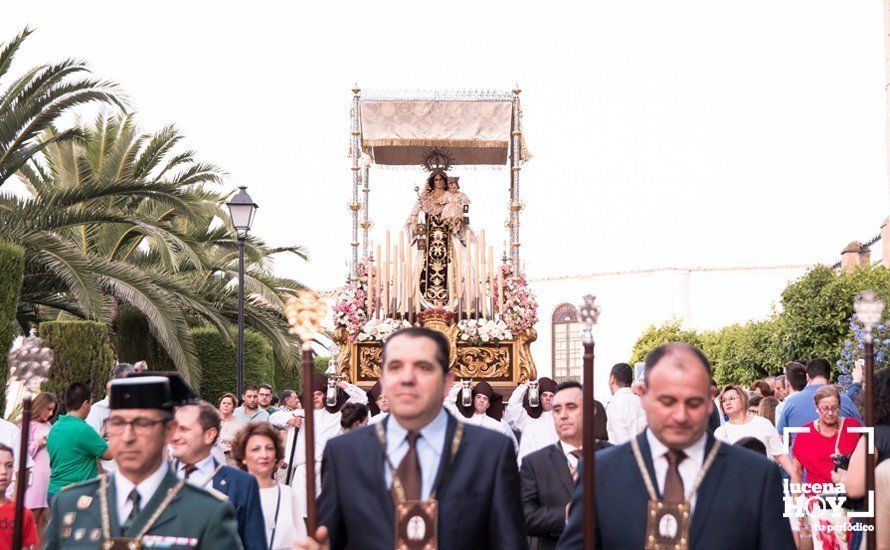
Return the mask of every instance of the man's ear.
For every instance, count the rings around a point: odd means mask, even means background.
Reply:
[[[443,399],[447,395],[450,390],[455,383],[455,377],[453,372],[449,370],[447,374],[444,377]]]

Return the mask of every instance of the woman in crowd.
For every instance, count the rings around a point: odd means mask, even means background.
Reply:
[[[752,391],[761,397],[769,397],[773,396],[773,392],[772,388],[769,383],[765,380],[756,380],[750,385],[749,390]]]
[[[356,403],[347,403],[341,410],[341,434],[357,429],[368,424],[369,418],[369,409],[367,405]]]
[[[763,397],[755,392],[749,392],[748,395],[747,414],[750,416],[757,416],[758,414],[760,402],[762,401]]]
[[[789,475],[795,481],[799,481],[799,470],[785,450],[783,440],[772,423],[767,419],[757,415],[752,416],[748,414],[749,406],[747,392],[740,387],[731,385],[725,387],[720,394],[720,402],[722,410],[729,420],[714,431],[715,438],[733,444],[746,437],[752,437],[762,442],[767,450],[767,456],[775,460]]]
[[[775,411],[780,401],[774,397],[765,397],[760,402],[757,415],[767,419],[771,424],[775,425]]]
[[[232,447],[232,454],[240,467],[246,470],[256,478],[259,484],[262,510],[266,528],[266,538],[269,550],[291,550],[296,540],[306,537],[306,530],[296,492],[290,486],[277,483],[273,476],[284,457],[284,448],[276,431],[268,422],[248,424],[238,435]]]
[[[238,433],[245,424],[234,416],[233,412],[236,406],[237,400],[236,396],[231,393],[226,393],[221,396],[219,403],[219,410],[221,418],[221,425],[219,437],[217,443],[224,453],[226,458],[226,462],[229,466],[236,467],[238,466],[231,453],[232,445]]]
[[[27,451],[33,460],[29,485],[26,490],[25,499],[25,506],[31,510],[40,539],[39,547],[42,548],[44,532],[48,517],[48,508],[47,495],[50,473],[50,465],[49,454],[46,448],[47,436],[52,426],[50,422],[59,406],[54,395],[48,392],[42,392],[32,401],[32,420]]]
[[[803,469],[804,481],[808,484],[833,484],[836,477],[835,471],[853,452],[858,442],[860,434],[849,430],[861,425],[855,418],[845,418],[840,416],[840,394],[835,386],[826,385],[819,388],[812,397],[819,418],[803,426],[809,431],[796,434],[792,449],[793,455]],[[846,549],[851,542],[849,531],[826,528],[830,525],[838,526],[846,523],[847,517],[810,510],[808,529],[801,529],[801,537],[811,536],[820,540],[822,547]],[[804,492],[805,498],[814,496],[814,491]]]

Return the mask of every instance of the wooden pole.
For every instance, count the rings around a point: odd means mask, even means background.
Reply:
[[[594,343],[592,338],[584,342],[583,373],[583,433],[582,451],[583,461],[583,497],[584,543],[584,550],[594,550],[595,546],[596,520],[595,476],[595,440],[593,427],[594,423],[595,404],[594,399]]]
[[[864,375],[865,387],[865,408],[864,423],[866,427],[874,427],[874,385],[873,381],[874,371],[874,351],[870,327],[864,343],[865,361]],[[875,491],[875,457],[874,453],[865,452],[866,499]],[[876,541],[875,530],[864,531],[867,550],[875,550]],[[875,522],[873,513],[870,517],[865,518],[865,523],[874,529]],[[872,504],[872,511],[876,510]]]
[[[16,482],[14,520],[14,526],[12,544],[13,550],[22,550],[25,492],[28,482],[27,476],[26,461],[28,447],[31,418],[31,395],[26,395],[23,399],[23,403],[21,434],[18,456],[18,471]]]
[[[314,538],[317,526],[317,520],[315,496],[315,457],[314,424],[314,391],[312,385],[312,381],[314,373],[314,366],[313,353],[308,344],[304,344],[302,351],[302,361],[303,371],[305,427],[304,431],[305,445],[307,512],[306,526],[308,534]]]

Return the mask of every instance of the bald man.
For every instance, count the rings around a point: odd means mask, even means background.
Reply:
[[[782,484],[778,465],[746,449],[720,444],[707,429],[709,417],[714,406],[710,364],[702,352],[686,344],[673,343],[658,347],[647,356],[645,364],[645,387],[641,401],[649,427],[630,441],[597,453],[595,461],[596,489],[596,544],[602,548],[643,548],[650,536],[663,547],[674,546],[686,537],[690,549],[795,549],[789,522],[785,517]],[[583,483],[579,481],[573,494],[568,523],[557,549],[580,549],[583,545]],[[588,474],[581,464],[580,475]]]

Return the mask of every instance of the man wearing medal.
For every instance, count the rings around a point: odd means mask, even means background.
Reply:
[[[143,548],[241,549],[235,514],[230,503],[179,479],[164,460],[164,450],[175,430],[174,406],[194,402],[195,395],[178,376],[165,374],[112,380],[109,390],[109,417],[106,423],[109,445],[116,458],[118,470],[111,474],[65,488],[56,496],[46,530],[46,549],[89,548],[108,550],[135,550]]]
[[[717,442],[707,427],[713,404],[714,392],[710,385],[711,367],[705,356],[697,349],[687,344],[674,343],[658,347],[647,356],[645,364],[645,386],[642,403],[649,424],[645,431],[627,443],[598,452],[595,459],[596,499],[596,547],[601,548],[691,549],[794,550],[795,546],[788,521],[785,517],[781,477],[777,466],[764,457],[750,451]],[[583,547],[583,484],[580,477],[588,473],[579,465],[579,480],[573,494],[568,522],[557,549],[579,549]]]
[[[441,333],[423,328],[406,328],[392,334],[384,344],[380,383],[391,410],[385,420],[330,440],[325,448],[322,471],[322,491],[318,501],[319,527],[314,537],[297,542],[295,549],[360,548],[364,550],[431,549],[449,550],[462,548],[520,550],[527,548],[519,494],[519,481],[512,441],[502,434],[458,421],[443,408],[443,401],[454,381],[448,369],[449,342]]]

